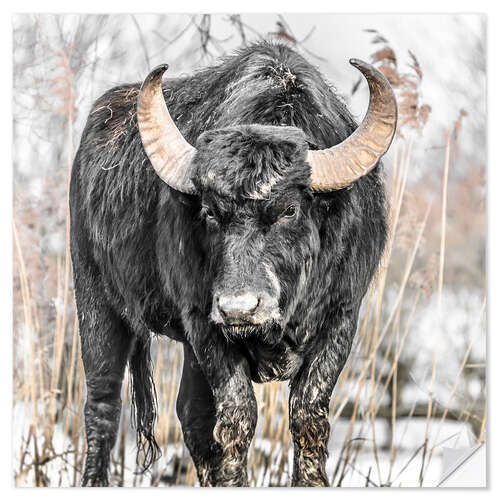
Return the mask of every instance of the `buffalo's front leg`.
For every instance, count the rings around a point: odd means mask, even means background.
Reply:
[[[306,359],[300,371],[291,382],[289,409],[290,428],[294,445],[294,461],[292,481],[292,486],[330,486],[325,470],[326,461],[328,454],[328,443],[330,426],[328,420],[329,406],[331,395],[339,375],[344,366],[350,350],[355,329],[355,321],[346,318],[335,332],[328,335]]]
[[[214,391],[216,404],[216,422],[213,433],[214,438],[221,450],[221,462],[220,467],[216,474],[216,484],[222,486],[248,486],[247,465],[248,450],[254,435],[257,418],[257,406],[251,382],[246,371],[236,365],[226,372],[228,379],[227,385],[222,379],[218,388]]]
[[[212,393],[211,397],[198,399],[204,404],[213,405],[213,416],[198,405],[199,416],[207,418],[207,423],[203,426],[198,418],[198,432],[192,433],[191,438],[196,434],[196,440],[203,436],[203,429],[211,429],[212,436],[206,436],[206,443],[202,446],[198,445],[197,449],[203,454],[207,451],[207,444],[213,452],[211,460],[204,460],[200,455],[193,460],[202,464],[202,469],[198,468],[198,475],[207,478],[207,482],[215,486],[248,486],[247,463],[248,450],[254,434],[257,418],[257,406],[249,372],[247,361],[234,344],[230,344],[216,332],[212,332],[193,340],[192,346],[197,362]],[[193,373],[199,380],[202,373]],[[197,420],[191,416],[192,423]]]

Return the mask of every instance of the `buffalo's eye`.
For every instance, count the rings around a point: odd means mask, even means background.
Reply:
[[[295,217],[297,213],[298,209],[296,205],[290,205],[284,210],[280,216],[280,219],[291,219]]]
[[[213,220],[215,219],[215,215],[212,209],[211,208],[207,206],[203,206],[202,211],[207,220]]]

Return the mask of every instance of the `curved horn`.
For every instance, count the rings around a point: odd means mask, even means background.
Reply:
[[[144,149],[153,167],[162,180],[176,190],[189,194],[194,194],[196,190],[190,178],[190,163],[196,149],[187,142],[177,128],[169,113],[164,99],[161,82],[164,72],[168,69],[168,65],[164,64],[158,66],[151,71],[142,84],[138,98],[137,113],[138,126]]]
[[[394,93],[388,81],[382,73],[372,66],[358,59],[351,59],[350,63],[362,73],[368,82],[370,93],[370,100],[368,110],[361,124],[352,135],[339,144],[330,148],[316,151],[308,150],[307,160],[311,167],[311,186],[313,191],[330,191],[340,189],[351,184],[372,170],[388,149],[391,143],[396,130],[397,116],[397,106]]]

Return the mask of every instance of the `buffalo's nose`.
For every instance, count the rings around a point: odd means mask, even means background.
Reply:
[[[252,314],[255,312],[259,305],[259,299],[257,295],[249,292],[223,295],[218,297],[218,309],[225,320],[231,322],[241,322],[248,321]]]

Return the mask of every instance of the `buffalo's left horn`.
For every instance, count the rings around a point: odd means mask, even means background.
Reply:
[[[311,167],[311,190],[324,192],[340,189],[351,184],[372,170],[388,149],[391,143],[396,130],[397,116],[397,106],[394,93],[388,81],[382,73],[372,66],[357,59],[351,59],[350,63],[358,69],[365,77],[368,83],[370,91],[370,101],[368,110],[362,122],[355,132],[342,142],[328,149],[308,151],[307,160]]]
[[[168,111],[163,94],[161,82],[163,75],[169,65],[163,64],[153,69],[143,83],[138,97],[137,112],[138,125],[144,149],[153,167],[162,180],[176,190],[189,194],[193,194],[197,191],[190,178],[190,168],[191,160],[197,150],[186,141],[176,126]]]

